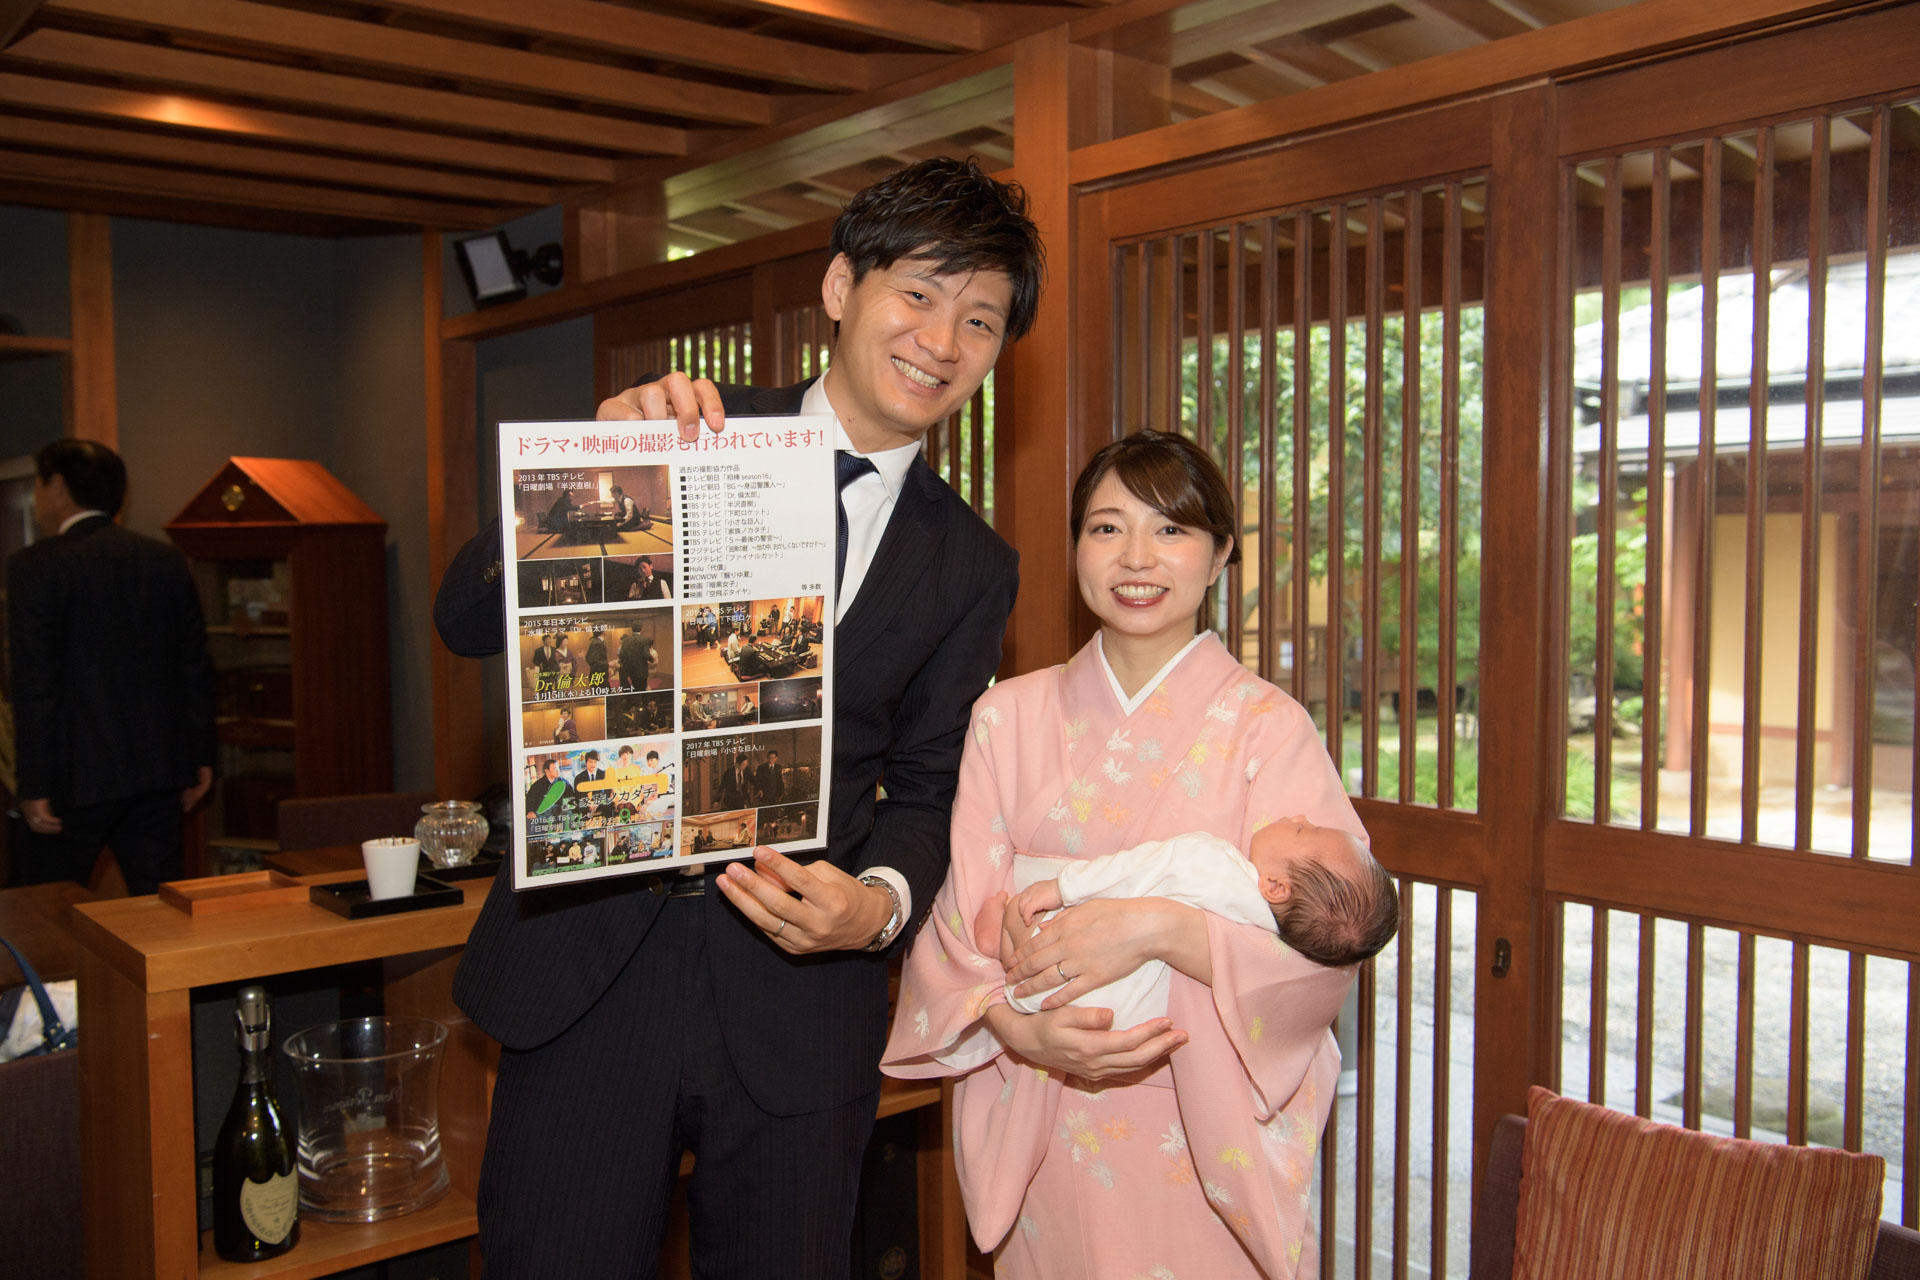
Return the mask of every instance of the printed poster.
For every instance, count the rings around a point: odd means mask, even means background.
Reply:
[[[683,444],[673,423],[501,423],[500,492],[504,523],[512,754],[523,799],[516,807],[512,876],[515,890],[736,859],[762,843],[785,852],[819,848],[826,828],[831,732],[836,502],[830,417],[745,418]]]

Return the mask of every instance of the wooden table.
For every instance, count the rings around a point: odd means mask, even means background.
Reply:
[[[53,982],[75,977],[78,971],[78,958],[72,932],[72,909],[75,904],[93,901],[91,890],[76,882],[62,881],[0,890],[0,935],[17,947],[45,982]],[[5,949],[0,947],[0,989],[23,984],[25,979]]]

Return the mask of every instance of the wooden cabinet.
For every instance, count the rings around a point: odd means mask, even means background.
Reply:
[[[193,917],[152,896],[77,905],[73,925],[79,950],[81,1114],[87,1274],[96,1280],[143,1276],[188,1280],[196,1276],[315,1278],[473,1235],[476,1229],[474,1202],[497,1046],[466,1021],[450,1000],[453,968],[490,883],[468,880],[461,905],[363,920],[349,920],[305,901]],[[417,1213],[371,1224],[339,1225],[304,1219],[297,1248],[277,1260],[243,1266],[221,1261],[198,1231],[190,999],[194,987],[364,961],[383,961],[385,1011],[434,1018],[449,1027],[440,1092],[441,1137],[452,1189],[439,1203]]]
[[[78,904],[73,915],[79,962],[81,1110],[87,1273],[91,1280],[229,1278],[300,1280],[333,1274],[476,1234],[476,1191],[498,1046],[465,1019],[450,1000],[453,970],[491,881],[464,880],[461,905],[354,921],[304,901],[192,917],[152,896]],[[385,1011],[434,1018],[449,1027],[440,1087],[439,1120],[452,1191],[424,1211],[372,1224],[341,1225],[302,1220],[300,1244],[279,1259],[244,1266],[221,1261],[198,1231],[189,1000],[195,987],[365,961],[383,963]],[[964,1220],[950,1152],[951,1091],[929,1082],[887,1081],[878,1113],[917,1110],[921,1274],[931,1280],[964,1277]],[[310,880],[357,878],[348,870]],[[676,1242],[670,1235],[668,1268],[673,1273]],[[292,1028],[276,1028],[277,1045]]]
[[[390,791],[392,771],[385,522],[320,464],[302,459],[230,458],[165,528],[189,559],[202,597],[216,672],[216,710],[219,747],[216,788],[207,810],[210,842],[271,846],[277,803],[285,798]]]

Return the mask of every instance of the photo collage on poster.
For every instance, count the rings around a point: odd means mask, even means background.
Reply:
[[[821,685],[820,666],[825,596],[807,596],[685,605],[680,620],[681,719],[686,738],[683,838],[693,854],[814,839],[819,794]],[[810,720],[816,724],[746,733],[732,731]]]
[[[517,635],[515,644],[526,843],[524,875],[538,878],[675,856],[679,755],[673,714],[676,685],[673,594],[675,538],[670,467],[663,465],[514,471],[512,521],[516,557]]]
[[[795,852],[819,845],[825,820],[824,760],[830,758],[833,535],[830,422],[762,418],[683,448],[668,424],[501,423],[502,495],[513,542],[508,633],[514,707],[513,746],[525,799],[516,822],[515,889],[716,861],[764,843]],[[557,453],[571,464],[526,465]]]

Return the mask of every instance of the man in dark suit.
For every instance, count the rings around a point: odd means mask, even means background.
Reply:
[[[34,515],[43,538],[7,561],[7,610],[17,738],[17,792],[26,833],[12,854],[11,879],[22,884],[69,879],[86,883],[101,847],[110,845],[131,893],[147,894],[182,872],[181,818],[210,788],[215,748],[212,669],[199,597],[184,558],[176,549],[116,525],[126,486],[125,466],[117,454],[96,442],[64,438],[44,446],[35,457]]]
[[[832,414],[847,538],[839,605],[830,821],[822,856],[803,864],[767,850],[693,884],[669,875],[513,894],[508,878],[496,880],[455,977],[455,998],[479,1027],[503,1043],[479,1194],[481,1245],[491,1275],[651,1276],[681,1150],[697,1153],[688,1195],[695,1272],[709,1277],[839,1280],[849,1272],[850,1230],[861,1155],[875,1116],[885,1024],[887,953],[905,945],[913,918],[929,906],[947,870],[949,814],[968,710],[995,670],[1017,580],[1014,554],[928,466],[919,449],[927,430],[968,402],[1008,342],[1030,328],[1038,300],[1041,250],[1020,192],[989,180],[972,162],[919,162],[858,194],[836,224],[821,298],[838,334],[829,370],[817,383],[785,388],[722,387],[674,373],[601,405],[602,418],[678,418],[683,435],[737,414]],[[436,622],[451,648],[477,654],[502,634],[496,531],[461,549],[436,600]],[[638,1188],[609,1216],[592,1187]],[[592,1106],[580,1105],[579,1081],[596,1081]]]
[[[623,635],[617,647],[623,685],[630,690],[644,691],[648,685],[650,669],[655,650],[646,633],[636,626]]]
[[[784,774],[776,751],[768,750],[763,764],[757,770],[756,784],[758,795],[758,805],[778,805],[784,793]]]

